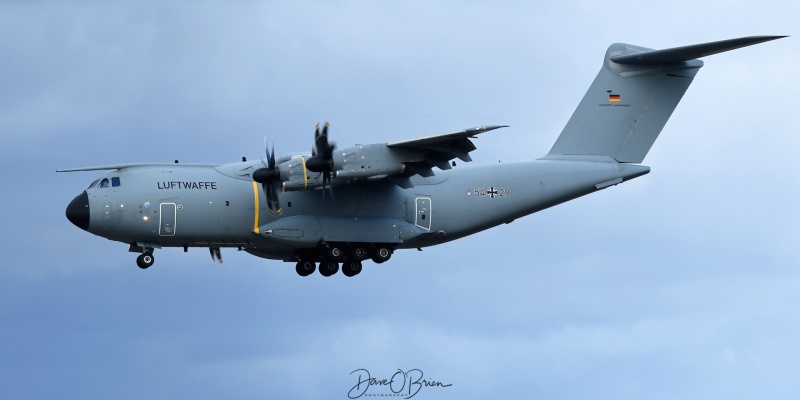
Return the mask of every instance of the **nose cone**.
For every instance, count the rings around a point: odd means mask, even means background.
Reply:
[[[66,209],[66,215],[70,222],[71,222],[78,227],[84,230],[88,230],[90,218],[88,195],[85,190],[83,193],[75,197],[70,203]]]

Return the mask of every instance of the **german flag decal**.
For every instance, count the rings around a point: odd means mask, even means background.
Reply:
[[[612,102],[620,102],[621,100],[620,95],[612,94],[610,94],[609,97],[609,101]]]

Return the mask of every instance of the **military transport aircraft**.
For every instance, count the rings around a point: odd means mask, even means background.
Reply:
[[[337,273],[341,262],[344,275],[357,276],[367,258],[379,264],[389,260],[395,250],[431,246],[458,239],[649,173],[650,168],[641,163],[703,63],[697,58],[784,37],[780,36],[756,36],[660,50],[656,50],[625,44],[611,44],[605,55],[601,70],[548,154],[530,162],[453,167],[455,157],[467,163],[475,147],[470,139],[504,126],[487,126],[401,141],[361,145],[340,149],[328,139],[328,124],[317,128],[312,152],[275,157],[273,146],[262,159],[219,165],[164,163],[123,164],[62,170],[58,172],[112,170],[95,181],[68,205],[65,216],[76,226],[96,235],[131,245],[128,251],[140,253],[136,264],[144,270],[154,264],[154,249],[169,247],[208,247],[213,259],[222,261],[220,248],[235,248],[263,258],[295,262],[298,275],[306,276],[318,269],[324,277]]]

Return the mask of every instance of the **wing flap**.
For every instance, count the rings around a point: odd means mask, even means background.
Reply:
[[[470,151],[474,150],[475,146],[469,141],[469,138],[474,138],[479,134],[500,128],[507,127],[507,125],[489,125],[441,134],[387,143],[387,146],[391,148],[427,148],[427,146],[444,143],[460,142],[464,139],[471,147]]]
[[[436,167],[442,170],[451,169],[450,160],[458,158],[465,162],[473,161],[468,153],[477,149],[471,139],[476,138],[478,134],[505,127],[508,125],[489,125],[474,128],[406,140],[387,143],[386,147],[400,151],[409,151],[414,154],[422,155],[412,159],[405,159],[405,170],[403,175],[407,177],[417,175],[429,177],[434,175],[432,168]]]

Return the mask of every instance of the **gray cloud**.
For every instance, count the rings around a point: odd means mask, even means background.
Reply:
[[[792,34],[797,9],[782,2],[712,5],[684,2],[626,8],[588,1],[544,6],[510,2],[502,5],[461,2],[379,5],[363,2],[326,3],[206,2],[179,4],[22,2],[0,5],[0,87],[0,110],[3,240],[9,245],[0,275],[0,388],[15,398],[270,397],[343,398],[354,383],[349,371],[362,367],[386,376],[398,369],[422,368],[432,378],[453,383],[451,388],[423,392],[419,398],[522,397],[549,398],[795,398],[798,354],[797,292],[798,182],[794,160],[800,149],[794,112],[799,50],[793,38],[710,57],[647,158],[654,172],[634,181],[473,236],[421,252],[397,252],[391,263],[368,268],[356,279],[297,278],[290,266],[227,250],[224,265],[214,265],[204,251],[162,250],[156,267],[142,274],[125,246],[79,232],[63,216],[65,205],[94,178],[92,174],[54,174],[56,168],[140,161],[225,162],[260,156],[265,135],[285,153],[309,148],[314,123],[328,119],[339,144],[392,140],[484,124],[503,123],[512,127],[479,138],[475,162],[525,160],[545,154],[598,70],[605,47],[619,40],[658,48],[756,34]]]

